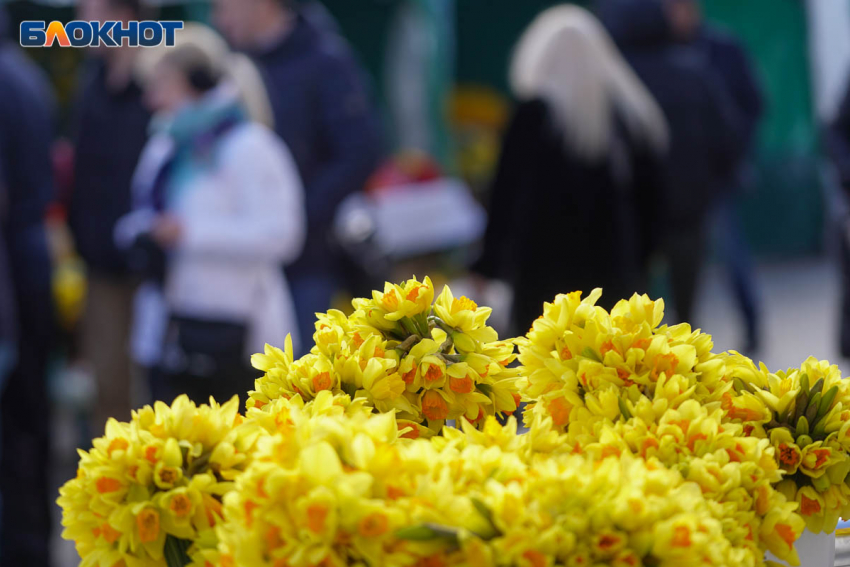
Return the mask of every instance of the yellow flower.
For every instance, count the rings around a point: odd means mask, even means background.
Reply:
[[[182,395],[169,406],[161,402],[134,412],[129,423],[108,422],[104,437],[95,440],[90,451],[81,451],[78,475],[61,488],[58,503],[63,511],[64,538],[74,540],[84,565],[161,565],[167,535],[195,543],[209,536],[210,530],[221,518],[221,497],[232,489],[232,482],[248,464],[259,434],[258,427],[244,421],[238,413],[239,401],[236,397],[226,403],[197,406]]]

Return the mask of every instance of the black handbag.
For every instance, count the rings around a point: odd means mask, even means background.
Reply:
[[[171,315],[168,325],[160,368],[165,375],[212,379],[224,378],[235,372],[243,372],[247,365],[245,354],[247,327],[244,323],[216,320],[207,320],[176,315]]]

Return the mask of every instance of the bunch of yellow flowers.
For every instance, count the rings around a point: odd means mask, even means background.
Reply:
[[[249,407],[260,408],[274,400],[299,395],[305,402],[315,398],[319,392],[347,393],[351,398],[362,398],[379,412],[395,412],[400,420],[410,426],[409,436],[431,435],[439,431],[446,421],[463,417],[472,422],[483,423],[484,417],[515,412],[519,399],[515,383],[517,371],[508,367],[515,359],[513,342],[499,340],[496,331],[486,324],[491,311],[465,297],[455,298],[447,285],[434,301],[435,289],[429,278],[419,281],[414,278],[398,285],[387,283],[383,292],[374,291],[372,298],[353,299],[354,313],[349,316],[334,310],[318,315],[314,337],[315,345],[311,352],[297,360],[293,359],[291,341],[282,349],[268,346],[265,353],[253,357],[254,366],[265,373],[250,394]]]
[[[411,279],[354,301],[352,315],[333,310],[317,315],[313,349],[296,360],[290,340],[251,358],[261,372],[242,417],[237,397],[224,404],[195,405],[184,396],[134,412],[129,424],[111,420],[90,451],[81,451],[78,475],[59,490],[66,538],[75,540],[84,567],[367,567],[522,567],[727,565],[761,567],[766,550],[791,565],[800,565],[794,544],[804,529],[833,531],[839,515],[850,514],[850,390],[835,366],[810,358],[800,368],[774,374],[738,353],[714,354],[711,337],[686,325],[663,325],[664,303],[636,295],[608,311],[596,305],[602,291],[558,295],[524,337],[502,341],[487,323],[491,310],[444,288],[438,296],[430,279]],[[528,433],[519,434],[516,418],[496,421],[517,411],[521,397],[528,402],[524,415]]]
[[[805,527],[792,497],[789,502],[776,488],[784,476],[775,459],[775,450],[769,440],[755,436],[741,424],[731,422],[723,409],[736,393],[727,371],[727,357],[711,353],[711,337],[684,325],[662,326],[663,303],[638,296],[618,303],[610,313],[594,305],[601,293],[597,290],[583,300],[579,293],[558,296],[519,344],[522,366],[521,392],[532,402],[525,413],[536,451],[588,453],[599,459],[626,454],[658,460],[700,486],[703,493],[721,506],[714,508],[729,540],[758,556],[767,550],[792,564],[799,564],[793,544]]]
[[[236,482],[238,488],[225,497],[225,521],[217,526],[220,543],[217,561],[222,567],[292,567],[374,565],[393,567],[506,566],[538,567],[605,564],[615,566],[733,565],[754,566],[764,563],[745,546],[735,546],[724,536],[724,528],[700,488],[654,460],[647,462],[627,455],[599,463],[586,456],[564,454],[526,457],[513,420],[503,429],[489,416],[481,433],[467,422],[464,433],[447,427],[443,437],[406,439],[392,414],[330,411],[317,414],[297,401],[287,409],[287,430],[262,439],[256,459]]]
[[[236,397],[224,404],[196,405],[182,395],[170,406],[160,402],[133,413],[129,424],[110,419],[103,437],[95,439],[91,451],[81,451],[77,476],[61,487],[58,502],[63,512],[64,538],[75,541],[82,567],[158,567],[166,565],[183,565],[202,548],[216,546],[214,527],[222,520],[222,497],[233,488],[233,481],[246,467],[261,430],[244,422],[238,411],[239,401]]]
[[[771,374],[763,364],[757,367],[749,359],[734,353],[727,363],[730,379],[734,386],[734,395],[727,394],[723,406],[729,420],[739,423],[753,436],[769,440],[775,449],[775,459],[786,476],[777,488],[790,499],[799,503],[801,512],[811,532],[833,532],[840,517],[850,515],[850,458],[847,453],[850,449],[850,384],[843,380],[837,366],[812,358],[805,361],[801,368]]]

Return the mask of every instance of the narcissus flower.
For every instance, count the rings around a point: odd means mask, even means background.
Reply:
[[[198,549],[193,543],[213,536],[213,528],[221,520],[223,495],[232,489],[232,483],[248,465],[261,429],[255,425],[245,422],[238,412],[238,397],[220,406],[211,400],[210,405],[195,406],[186,396],[181,396],[170,406],[160,402],[133,413],[130,423],[120,423],[112,419],[107,423],[105,436],[94,440],[92,450],[80,452],[80,462],[77,476],[62,487],[58,503],[63,511],[63,537],[75,541],[83,566],[124,565],[163,566],[167,540],[188,540],[191,554]]]
[[[386,283],[383,292],[375,291],[370,298],[353,299],[354,312],[348,317],[334,310],[318,315],[313,350],[299,360],[292,359],[290,342],[283,351],[270,346],[252,359],[255,367],[265,373],[250,396],[249,407],[260,409],[277,399],[299,397],[306,403],[323,391],[362,399],[378,412],[396,412],[399,419],[435,428],[435,434],[445,421],[462,417],[481,425],[485,416],[511,414],[519,407],[516,383],[517,370],[509,367],[516,357],[512,341],[499,341],[497,333],[485,323],[492,311],[465,297],[455,298],[446,286],[435,303],[433,283],[427,278],[421,282],[414,278],[400,284]]]

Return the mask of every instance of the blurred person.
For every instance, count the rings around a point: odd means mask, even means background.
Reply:
[[[131,363],[129,355],[129,333],[132,317],[132,301],[136,280],[128,270],[125,253],[117,248],[112,237],[116,221],[131,210],[131,179],[146,141],[150,115],[142,99],[142,89],[134,78],[133,71],[140,49],[125,46],[117,48],[94,48],[91,58],[87,61],[74,109],[74,163],[71,195],[69,201],[69,222],[78,252],[86,263],[88,288],[81,330],[81,355],[95,377],[98,393],[91,425],[93,432],[102,431],[109,416],[125,422],[131,416]],[[78,5],[78,18],[91,21],[126,21],[142,19],[140,0],[82,0]]]
[[[835,167],[839,183],[844,191],[845,198],[850,197],[850,83],[849,81],[836,115],[826,129],[825,136],[826,147]],[[842,277],[841,306],[841,312],[839,334],[839,343],[842,356],[850,359],[850,216],[845,215],[840,234],[840,257]]]
[[[694,322],[693,310],[700,272],[705,256],[709,212],[717,201],[720,188],[739,162],[742,142],[736,126],[735,109],[722,81],[699,50],[681,41],[679,26],[693,25],[690,12],[683,10],[679,0],[602,0],[599,5],[599,15],[634,70],[650,91],[663,111],[670,129],[670,148],[666,162],[662,195],[658,204],[656,225],[661,232],[657,237],[659,254],[667,263],[676,315],[679,321]]]
[[[668,140],[667,124],[655,101],[622,58],[604,28],[589,12],[576,6],[560,5],[547,10],[538,16],[520,38],[511,62],[510,83],[518,104],[506,135],[492,191],[489,222],[482,255],[474,268],[480,275],[509,281],[514,287],[513,326],[522,334],[542,312],[544,303],[561,293],[604,287],[601,304],[609,306],[641,289],[640,260],[648,245],[639,225],[638,202],[652,202]]]
[[[14,365],[6,377],[0,407],[0,491],[3,503],[0,519],[0,565],[49,567],[50,527],[50,504],[53,499],[48,490],[49,425],[50,421],[46,374],[54,330],[51,288],[51,271],[44,220],[47,207],[54,194],[50,155],[53,133],[54,101],[47,77],[22,51],[7,31],[4,7],[0,6],[0,156],[0,227],[4,249],[0,255],[8,261],[13,302],[18,316],[12,322],[17,333]]]
[[[672,7],[672,23],[674,31],[681,41],[689,43],[701,52],[722,82],[735,108],[736,129],[740,147],[739,160],[726,179],[722,179],[712,220],[718,239],[721,257],[728,269],[735,298],[744,319],[746,335],[744,352],[753,353],[759,349],[759,295],[755,280],[754,269],[740,213],[736,207],[737,198],[753,176],[751,160],[757,131],[764,109],[763,92],[746,49],[734,35],[704,21],[700,2],[696,0],[677,0]]]
[[[302,187],[296,168],[284,144],[271,131],[251,118],[267,120],[268,105],[261,77],[247,57],[231,54],[223,40],[207,26],[187,25],[174,47],[152,52],[140,65],[147,101],[155,112],[153,134],[142,156],[136,178],[134,211],[118,223],[115,236],[121,245],[129,247],[131,267],[147,273],[148,280],[137,296],[134,327],[134,352],[139,362],[151,368],[151,385],[154,398],[169,400],[184,392],[197,402],[206,402],[211,394],[221,402],[251,389],[255,373],[248,364],[250,353],[261,352],[265,342],[282,345],[289,332],[298,345],[297,325],[292,300],[280,264],[294,259],[302,249],[305,225]]]
[[[264,74],[274,115],[276,131],[290,148],[304,183],[308,226],[307,242],[300,258],[286,269],[295,300],[301,334],[306,346],[314,333],[315,313],[327,310],[342,276],[331,241],[332,223],[338,205],[350,194],[362,189],[367,179],[377,165],[380,154],[380,137],[377,119],[362,78],[362,73],[344,40],[335,33],[333,24],[314,3],[300,9],[293,0],[214,0],[214,19],[219,29],[233,46],[251,55]]]

